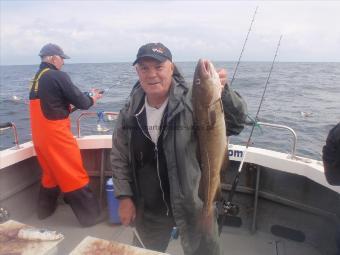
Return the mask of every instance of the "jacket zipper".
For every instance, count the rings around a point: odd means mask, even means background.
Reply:
[[[162,194],[162,199],[166,207],[166,214],[168,217],[169,213],[169,207],[166,201],[165,200],[165,195],[162,184],[160,177],[159,166],[158,149],[157,145],[159,136],[158,137],[156,143],[154,143],[150,137],[146,134],[141,126],[137,116],[136,117],[136,118],[138,125],[142,132],[145,137],[152,142],[155,146],[154,150],[155,150],[156,155],[157,177],[158,175],[159,184]],[[162,130],[160,130],[159,134],[161,134]]]

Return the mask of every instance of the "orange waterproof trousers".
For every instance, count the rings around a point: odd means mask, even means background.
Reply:
[[[50,120],[45,117],[41,109],[40,99],[34,99],[30,101],[30,111],[32,134],[32,139],[39,163],[42,169],[42,178],[41,183],[43,187],[48,188],[59,186],[62,192],[70,192],[83,187],[89,183],[89,178],[83,164],[78,144],[71,131],[70,117],[60,120]]]

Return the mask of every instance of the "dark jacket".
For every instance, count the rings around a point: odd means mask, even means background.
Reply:
[[[323,158],[325,174],[327,181],[332,185],[340,185],[340,123],[337,124],[337,125],[330,130],[326,141],[326,145],[323,148]]]
[[[32,88],[29,95],[30,100],[36,99],[40,99],[41,107],[44,115],[47,119],[52,120],[57,120],[64,119],[68,117],[70,113],[70,104],[74,105],[77,108],[82,109],[86,109],[90,108],[93,104],[92,98],[86,95],[79,90],[72,82],[68,74],[62,71],[56,69],[54,65],[44,62],[42,62],[36,75],[32,82],[33,86],[36,86],[34,80],[36,80],[40,72],[45,68],[49,68],[49,70],[43,74],[39,80],[38,85],[38,89],[36,93]]]
[[[165,127],[162,136],[162,149],[164,152],[169,181],[171,205],[173,216],[180,233],[183,248],[186,254],[192,254],[199,246],[204,234],[199,228],[200,213],[202,212],[203,203],[198,194],[201,172],[197,155],[197,148],[198,144],[194,126],[193,111],[191,96],[192,89],[184,80],[183,76],[179,72],[174,72],[172,84],[170,90]],[[140,106],[144,101],[145,93],[138,82],[131,92],[130,97],[127,103],[120,112],[113,135],[113,140],[111,158],[113,173],[113,178],[116,196],[129,196],[134,197],[137,202],[137,210],[139,206],[140,196],[137,177],[132,135],[134,126],[133,123]],[[225,116],[228,128],[227,134],[237,134],[241,132],[244,126],[246,115],[246,104],[237,94],[228,87],[226,87],[222,94],[222,100],[224,104]],[[213,242],[218,242],[218,235],[210,237]]]

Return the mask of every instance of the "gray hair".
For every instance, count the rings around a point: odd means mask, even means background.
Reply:
[[[51,59],[52,56],[42,56],[41,59],[42,62],[46,62],[50,63]]]

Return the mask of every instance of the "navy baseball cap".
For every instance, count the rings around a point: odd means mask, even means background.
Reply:
[[[52,56],[56,55],[59,56],[64,59],[70,59],[70,57],[66,55],[62,49],[62,48],[55,44],[50,43],[45,45],[44,45],[40,51],[39,56],[41,57],[48,56]]]
[[[136,60],[133,62],[133,66],[134,65],[139,62],[142,58],[147,57],[155,59],[161,62],[163,62],[168,59],[168,60],[172,61],[172,55],[169,49],[161,43],[149,43],[140,47],[138,51]]]

